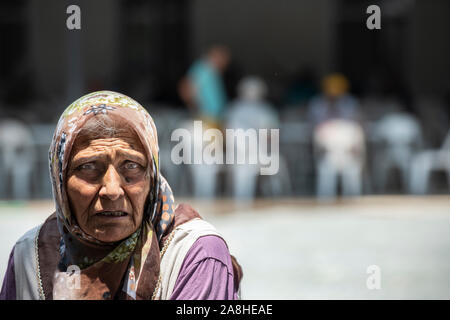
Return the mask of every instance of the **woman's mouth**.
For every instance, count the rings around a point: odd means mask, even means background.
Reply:
[[[122,217],[127,216],[127,213],[122,211],[104,211],[96,213],[97,216],[104,217]]]

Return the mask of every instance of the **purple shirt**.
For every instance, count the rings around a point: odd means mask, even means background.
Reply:
[[[238,299],[237,293],[234,288],[233,271],[230,254],[225,243],[220,237],[210,235],[199,238],[192,246],[188,252],[183,262],[172,294],[170,300],[233,300]],[[10,255],[7,269],[0,294],[0,300],[16,300],[16,291],[14,267],[14,247]]]
[[[15,281],[14,260],[14,246],[11,252],[8,263],[8,265],[4,278],[2,288],[0,294],[0,300],[16,300],[16,285]]]

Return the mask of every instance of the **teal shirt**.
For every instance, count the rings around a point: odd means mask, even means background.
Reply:
[[[199,108],[200,114],[217,120],[221,118],[226,102],[226,95],[223,83],[220,74],[207,61],[201,60],[198,61],[189,69],[188,74],[195,87],[196,93],[196,102]]]

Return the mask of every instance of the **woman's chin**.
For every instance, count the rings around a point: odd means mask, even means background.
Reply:
[[[130,228],[130,223],[121,223],[118,221],[114,221],[106,224],[99,225],[95,228],[93,236],[98,240],[104,242],[117,242],[122,240],[128,237],[134,232],[133,228]]]

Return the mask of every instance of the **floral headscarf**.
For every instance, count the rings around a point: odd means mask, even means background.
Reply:
[[[127,294],[126,298],[148,298],[148,294],[143,294],[138,290],[139,280],[146,262],[152,265],[154,274],[159,274],[159,261],[150,262],[147,258],[153,255],[159,258],[159,242],[174,219],[174,200],[171,189],[159,171],[159,152],[156,127],[151,116],[138,102],[122,94],[110,91],[99,91],[83,96],[71,104],[60,117],[49,152],[49,165],[56,210],[58,229],[61,235],[60,253],[61,255],[60,270],[64,271],[70,265],[77,265],[90,281],[85,281],[87,285],[96,282],[91,279],[100,278],[109,290],[104,298],[113,298],[118,296],[120,284],[124,278],[123,291]],[[70,209],[66,188],[66,174],[72,146],[78,134],[89,119],[100,114],[105,114],[131,126],[139,138],[145,150],[149,165],[151,186],[142,224],[132,235],[118,243],[104,243],[85,233],[77,223]]]

